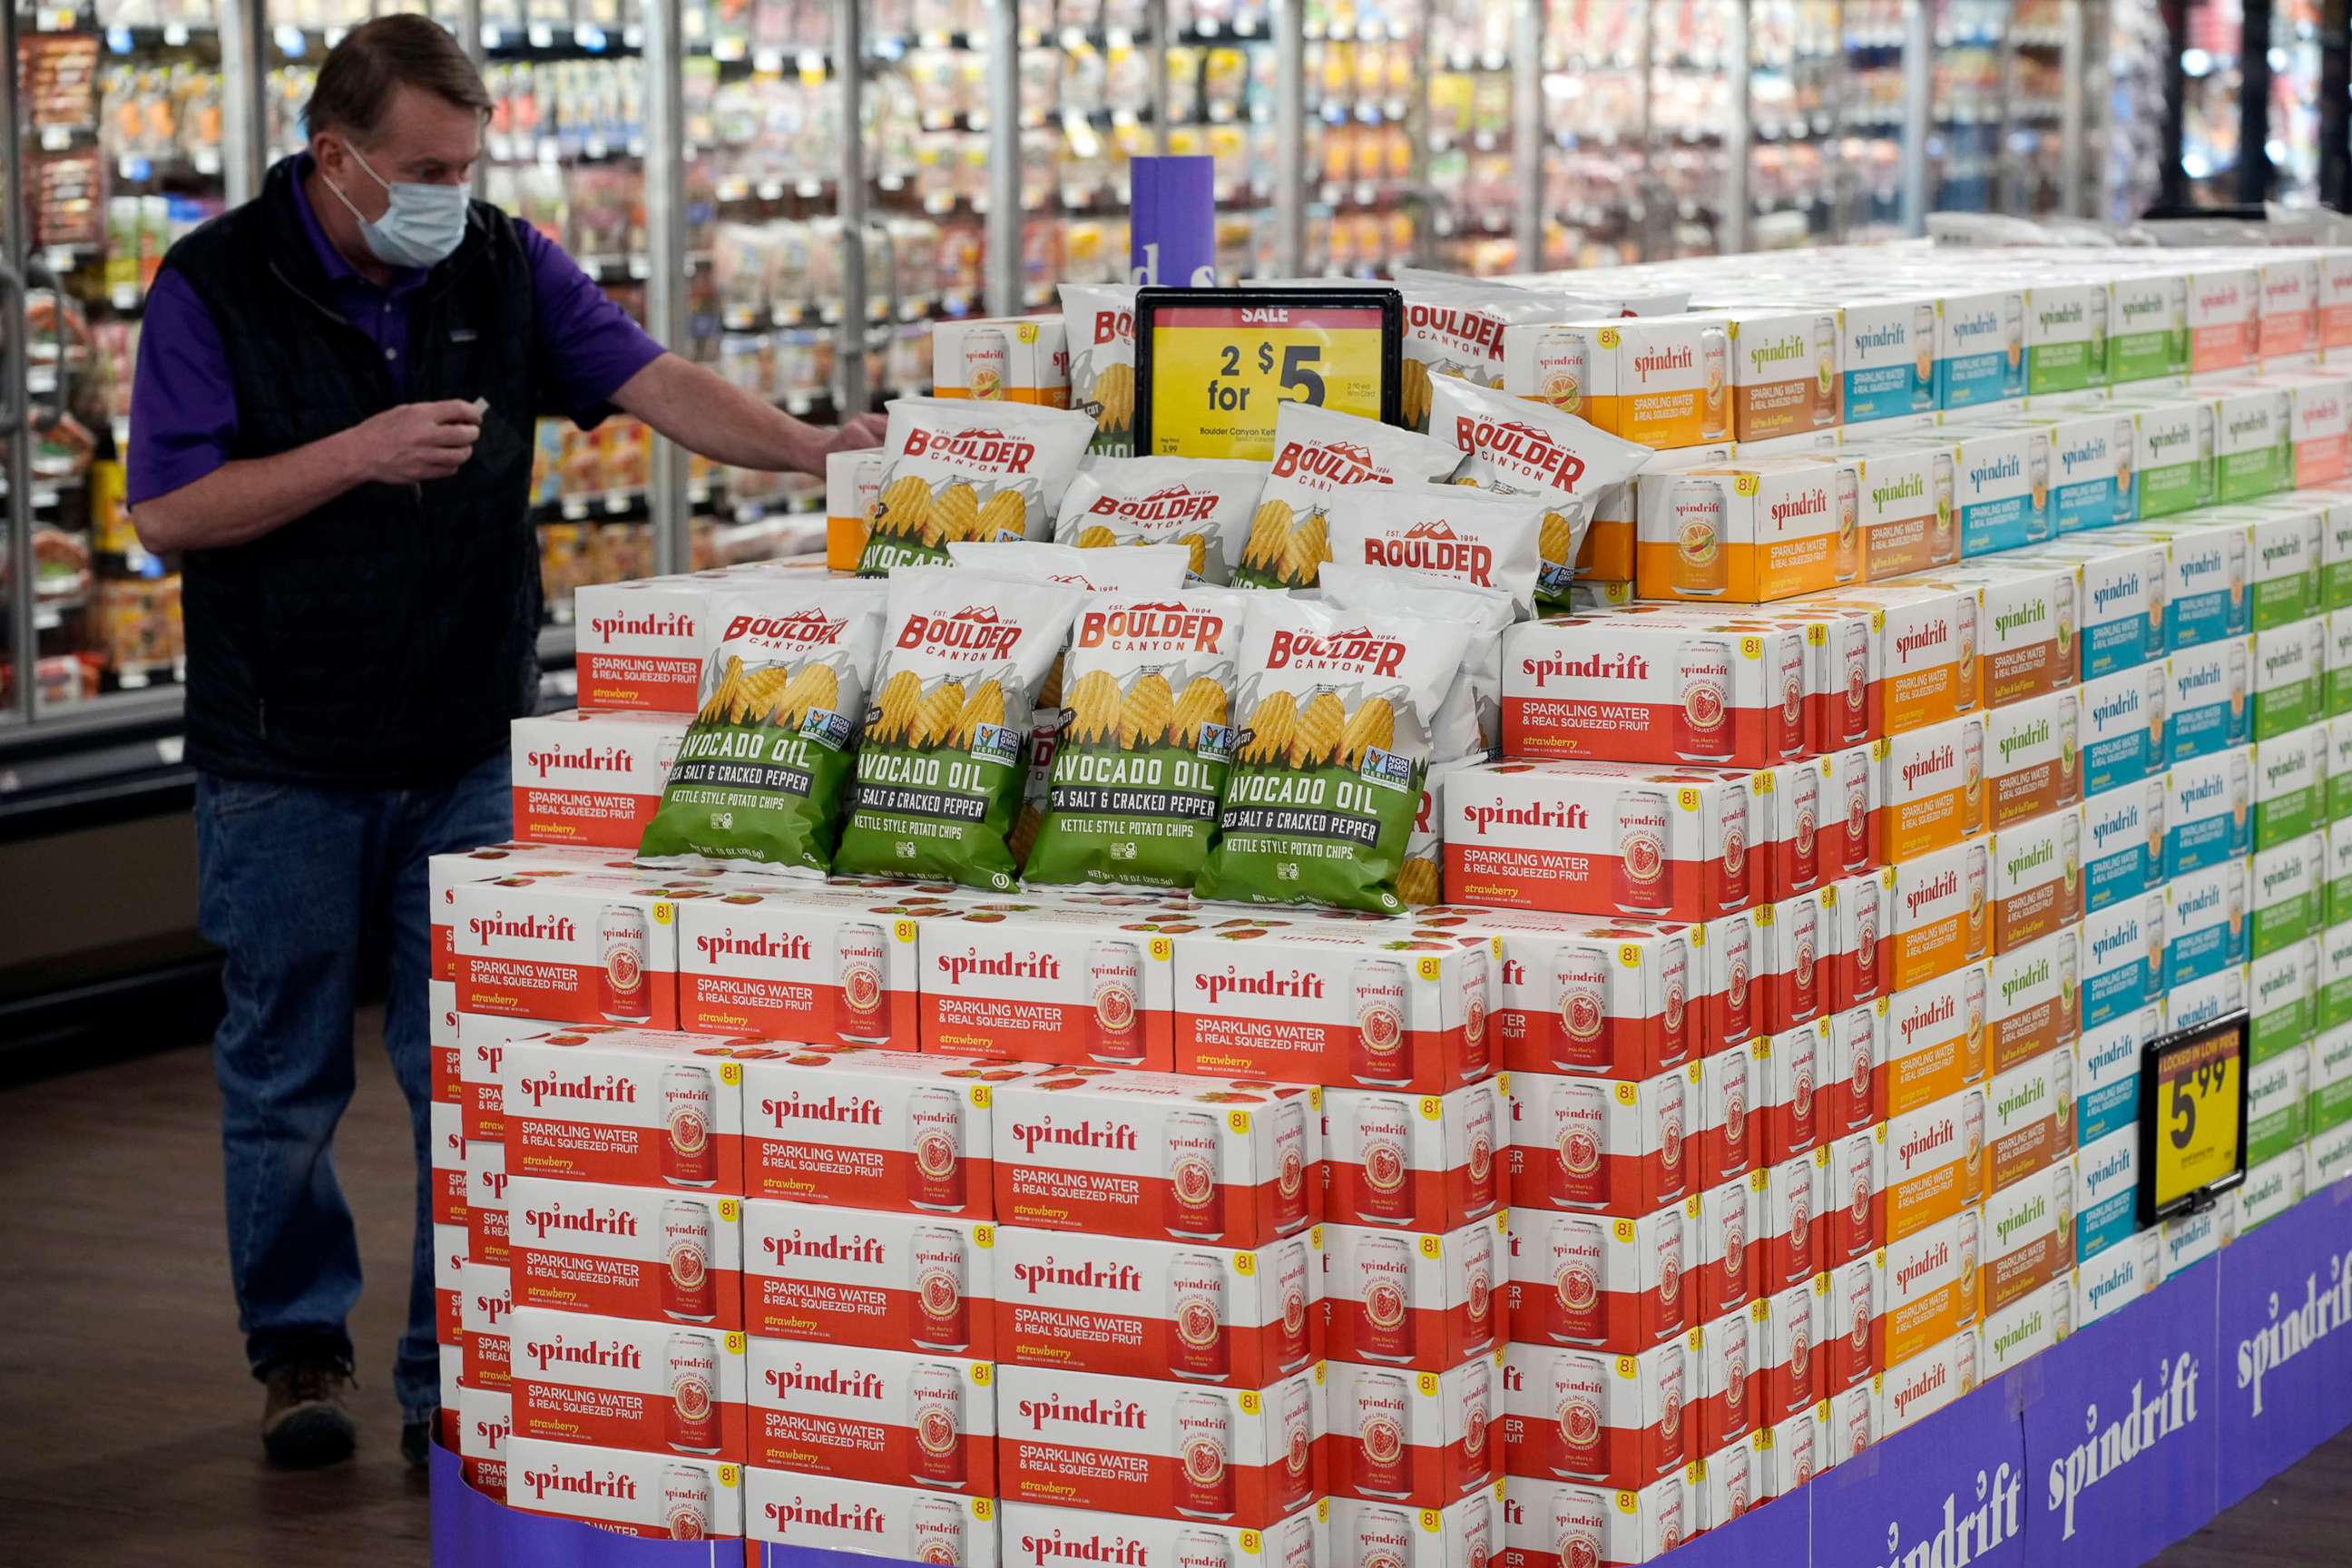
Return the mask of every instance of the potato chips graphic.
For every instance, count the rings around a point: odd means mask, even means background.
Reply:
[[[866,725],[868,685],[885,626],[886,591],[881,584],[822,580],[760,587],[747,580],[745,592],[715,604],[715,641],[705,665],[703,700],[670,768],[660,806],[643,835],[639,853],[647,859],[715,861],[749,869],[824,875],[833,868],[840,808],[860,731]],[[895,717],[888,699],[877,706],[885,720]]]
[[[1533,618],[1542,562],[1538,550],[1548,504],[1541,497],[1488,492],[1459,485],[1349,486],[1328,498],[1328,559],[1337,563],[1358,564],[1507,594],[1519,618]]]
[[[1069,718],[1055,742],[1043,821],[1025,874],[1032,883],[1190,889],[1208,847],[1231,755],[1229,716],[1235,661],[1255,595],[1205,588],[1165,595],[1100,595],[1087,604],[1073,627],[1066,682]]]
[[[1355,416],[1301,403],[1286,402],[1276,417],[1274,454],[1233,574],[1238,586],[1286,588],[1312,586],[1322,562],[1331,558],[1327,508],[1331,493],[1347,486],[1450,480],[1463,456],[1448,443]]]
[[[1540,563],[1537,600],[1539,613],[1565,612],[1574,565],[1600,490],[1629,481],[1652,458],[1651,449],[1606,434],[1583,420],[1541,403],[1463,382],[1447,382],[1433,387],[1431,433],[1454,444],[1465,457],[1458,476],[1489,490],[1541,497],[1548,504],[1539,540]]]
[[[1034,582],[1015,582],[973,567],[901,568],[891,575],[868,741],[859,752],[835,869],[843,874],[944,879],[997,891],[1013,887],[1019,868],[1009,839],[1024,799],[1024,763],[1036,692],[1055,663],[1070,625],[1089,597],[1086,591]]]
[[[1234,711],[1244,716],[1219,811],[1216,836],[1194,885],[1199,896],[1248,902],[1312,905],[1393,914],[1406,907],[1397,886],[1423,795],[1433,717],[1462,670],[1470,627],[1403,612],[1370,614],[1326,602],[1272,596],[1253,600],[1239,657],[1240,682]]]
[[[865,576],[885,576],[897,565],[938,563],[954,543],[1046,538],[1063,494],[1084,452],[1091,423],[1076,412],[1008,402],[908,397],[889,404],[877,500],[858,570]]]
[[[1135,333],[1133,316],[1136,288],[1129,285],[1063,285],[1060,289],[1069,357],[1071,408],[1087,414],[1095,423],[1089,449],[1107,456],[1124,457],[1134,452]]]
[[[1143,545],[1181,545],[1188,551],[1188,584],[1228,582],[1234,556],[1250,524],[1253,508],[1265,472],[1265,464],[1247,460],[1142,458],[1089,459],[1065,492],[1055,535],[1061,542],[1083,548]]]

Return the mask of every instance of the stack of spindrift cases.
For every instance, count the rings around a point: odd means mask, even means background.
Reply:
[[[676,759],[702,791],[775,781],[692,734],[767,720],[816,734],[883,676],[797,700],[798,673],[761,687],[713,652],[742,601],[813,578],[772,569],[582,595],[583,712],[518,723],[517,830],[526,841],[435,861],[446,1400],[476,1482],[520,1506],[653,1532],[989,1563],[1003,1541],[1147,1567],[1461,1568],[1500,1551],[1516,1568],[1647,1561],[1924,1416],[2352,1166],[2352,498],[2343,379],[2313,358],[2352,350],[2352,253],[1808,252],[1802,276],[1695,265],[1528,282],[1408,281],[1411,412],[1464,376],[1659,449],[1629,484],[1539,481],[1547,511],[1535,596],[1505,615],[1485,697],[1492,761],[1336,706],[1318,740],[1307,686],[1278,742],[1242,675],[1186,728],[1112,665],[1110,706],[1038,691],[1028,741],[972,677],[873,706],[894,734],[953,737],[953,753],[1033,753],[1051,814],[1087,816],[1155,754],[1424,788],[1392,916],[1194,896],[1104,859],[1074,881],[798,880],[674,853],[634,855]],[[1402,543],[1347,517],[1349,494],[1233,507],[1093,459],[1066,543],[1185,543],[1187,595],[1230,578],[1477,621],[1478,548]],[[2137,1231],[2137,1054],[2147,1039],[2242,1006],[2252,1013],[2249,1181],[2217,1214]],[[884,553],[926,562],[1009,501],[884,453],[870,479]],[[1116,449],[1119,290],[1093,290],[1077,399]],[[1216,787],[1160,791],[1168,838],[1221,821]],[[1473,476],[1498,485],[1505,437],[1460,432]],[[1262,791],[1225,834],[1265,830],[1285,800]],[[1041,356],[1017,380],[1043,404],[1069,398]],[[922,757],[851,792],[888,790],[896,810]]]

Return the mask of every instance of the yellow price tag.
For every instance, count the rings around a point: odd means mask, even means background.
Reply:
[[[2155,1065],[2154,1204],[2158,1211],[2233,1173],[2241,1167],[2244,1084],[2243,1036],[2235,1026],[2191,1039],[2162,1053]]]
[[[1276,302],[1259,295],[1232,301],[1155,305],[1138,331],[1149,332],[1148,442],[1153,455],[1274,459],[1274,426],[1282,403],[1298,402],[1376,420],[1382,416],[1386,379],[1387,317],[1380,303]]]

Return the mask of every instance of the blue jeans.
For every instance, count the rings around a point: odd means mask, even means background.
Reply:
[[[353,1010],[370,954],[385,953],[390,963],[383,1042],[410,1112],[417,1169],[415,1234],[406,1330],[394,1360],[394,1388],[405,1417],[416,1420],[440,1405],[430,1202],[427,857],[502,840],[511,834],[509,766],[502,752],[444,786],[409,790],[344,788],[241,781],[200,773],[195,805],[202,934],[225,951],[226,1016],[214,1044],[223,1116],[229,1260],[249,1361],[257,1378],[289,1360],[321,1356],[352,1362],[347,1319],[362,1284],[353,1220],[335,1177],[332,1138],[354,1089]]]

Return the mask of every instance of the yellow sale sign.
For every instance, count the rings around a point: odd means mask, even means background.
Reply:
[[[1381,419],[1391,358],[1383,310],[1377,300],[1357,304],[1213,304],[1161,306],[1150,318],[1150,453],[1267,460],[1272,457],[1275,422],[1280,404],[1292,400],[1374,419]]]

